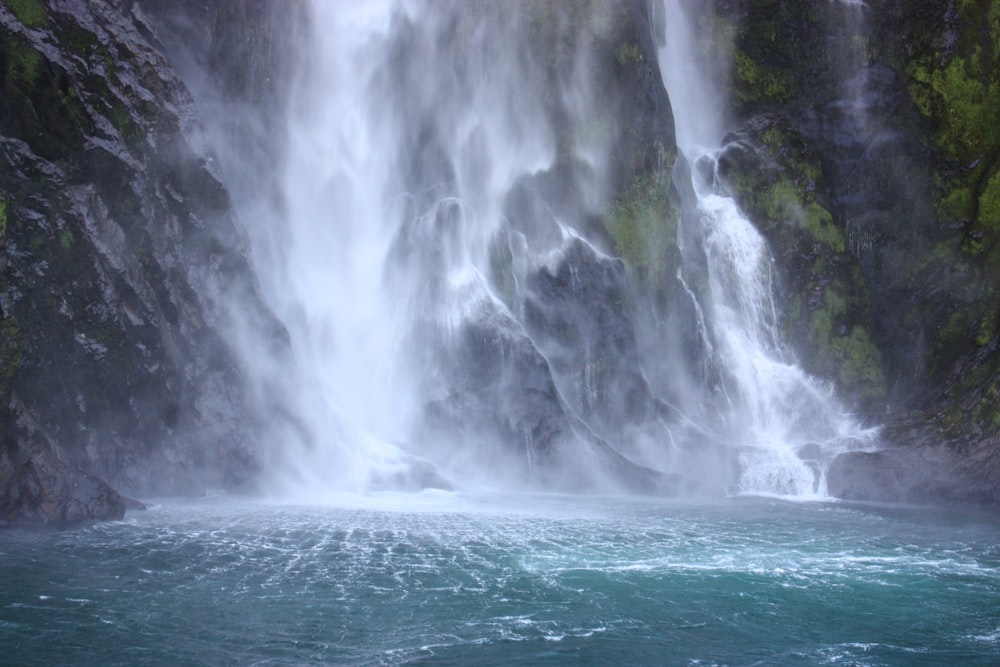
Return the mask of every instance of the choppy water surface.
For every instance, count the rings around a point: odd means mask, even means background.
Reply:
[[[510,500],[421,495],[374,498],[339,507],[271,505],[223,497],[166,502],[118,522],[59,530],[0,532],[0,662],[11,664],[515,664],[794,664],[879,665],[1000,664],[1000,521],[980,515],[759,499],[688,503],[533,496]]]

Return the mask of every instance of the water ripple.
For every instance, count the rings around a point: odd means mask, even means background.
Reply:
[[[124,521],[64,531],[11,531],[4,534],[0,599],[0,653],[26,665],[73,661],[81,654],[101,664],[292,664],[326,662],[355,664],[561,662],[619,663],[627,655],[633,663],[742,664],[906,664],[918,656],[929,664],[995,664],[1000,658],[1000,526],[990,518],[756,499],[697,505],[610,499],[543,497],[516,502],[467,498],[432,510],[382,507],[295,507],[216,498],[195,502],[166,502],[146,513],[130,513]]]

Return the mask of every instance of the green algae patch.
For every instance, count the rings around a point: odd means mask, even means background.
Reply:
[[[666,269],[666,259],[671,248],[675,247],[678,221],[680,212],[670,195],[670,175],[665,169],[655,174],[638,179],[612,207],[605,220],[605,227],[613,240],[616,252],[628,266],[655,283],[663,277]]]
[[[857,391],[861,400],[865,402],[876,402],[884,399],[886,392],[885,378],[883,373],[881,355],[870,335],[865,328],[857,325],[851,328],[849,335],[834,337],[830,342],[830,347],[836,360],[839,373],[839,380],[842,386],[850,387]]]
[[[47,14],[41,3],[37,0],[0,0],[0,2],[3,2],[19,21],[26,26],[34,28],[41,28],[50,26]]]
[[[957,19],[950,24],[951,40],[937,50],[922,50],[910,61],[906,69],[909,93],[915,107],[934,129],[929,140],[939,157],[937,168],[939,188],[936,211],[942,220],[951,222],[962,231],[961,251],[967,256],[1000,264],[1000,177],[997,172],[1000,164],[1000,7],[996,3],[966,2],[959,3]]]
[[[757,62],[742,50],[736,50],[734,56],[736,87],[744,104],[764,101],[779,104],[786,102],[790,96],[789,86],[781,74]]]

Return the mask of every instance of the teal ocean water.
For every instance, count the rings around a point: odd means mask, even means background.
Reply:
[[[1000,519],[978,514],[748,498],[693,503],[607,498],[524,496],[512,499],[422,494],[358,499],[335,506],[292,506],[219,496],[192,501],[166,501],[118,521],[58,530],[13,530],[0,533],[0,664],[193,665],[392,664],[1000,665]]]

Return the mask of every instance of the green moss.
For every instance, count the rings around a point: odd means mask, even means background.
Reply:
[[[73,233],[67,229],[62,231],[59,237],[60,246],[64,251],[68,252],[73,246],[75,240]]]
[[[938,115],[943,121],[939,140],[942,146],[949,154],[962,161],[974,159],[984,147],[996,145],[1000,128],[1000,117],[995,103],[998,91],[996,82],[983,82],[982,50],[977,47],[970,57],[954,57],[944,68],[934,71],[930,78],[930,86],[937,95],[943,108]]]
[[[824,348],[829,344],[832,332],[833,320],[831,313],[827,309],[822,309],[811,312],[809,326],[811,336],[815,342]]]
[[[836,252],[843,253],[846,249],[846,244],[843,234],[833,223],[832,213],[814,201],[807,201],[804,210],[803,224],[811,236],[819,242],[827,245]]]
[[[1000,170],[995,170],[985,183],[980,194],[978,202],[978,221],[985,230],[991,233],[1000,233]]]
[[[973,214],[973,203],[974,199],[970,188],[963,185],[957,185],[945,193],[938,202],[938,215],[946,219],[956,219],[971,218]]]
[[[978,332],[976,338],[976,342],[980,347],[988,345],[997,333],[997,322],[1000,317],[1000,312],[988,312],[982,319],[979,324]]]
[[[973,418],[981,424],[995,431],[1000,430],[1000,383],[994,380],[983,391],[980,399],[972,412]]]
[[[847,300],[832,289],[832,288],[828,287],[824,289],[824,301],[828,310],[832,316],[837,317],[841,316],[847,313],[848,309],[848,305]]]
[[[119,100],[116,99],[111,102],[111,109],[108,117],[114,126],[128,145],[134,149],[139,149],[144,141],[144,136],[143,131],[126,108]]]
[[[7,51],[9,55],[8,70],[8,76],[14,81],[33,85],[39,78],[42,72],[43,60],[42,54],[31,46],[19,36],[8,42]]]
[[[813,241],[824,244],[840,254],[846,250],[846,241],[840,230],[835,226],[832,214],[815,200],[811,193],[805,191],[802,186],[794,184],[788,176],[782,176],[771,187],[763,189],[759,188],[749,195],[756,200],[756,206],[772,223],[791,222],[807,233]]]
[[[47,14],[44,8],[38,0],[2,0],[19,21],[25,25],[33,28],[48,27],[49,23]]]
[[[734,59],[736,80],[743,97],[747,101],[756,101],[765,100],[776,103],[781,103],[787,101],[789,94],[788,84],[780,74],[769,70],[759,65],[745,52],[737,49],[734,54]]]
[[[1000,232],[1000,179],[996,168],[1000,146],[1000,6],[996,3],[964,1],[956,5],[960,15],[946,52],[920,52],[907,68],[911,98],[921,114],[927,118],[934,129],[932,137],[943,161],[939,169],[940,196],[936,209],[939,218],[962,223],[964,232],[961,250],[968,256],[990,259],[987,251],[997,246],[997,237]]]
[[[962,337],[969,327],[969,322],[965,313],[961,311],[955,311],[951,315],[946,324],[940,329],[935,337],[934,346],[937,351],[941,352],[950,348]]]
[[[849,335],[832,338],[831,348],[839,363],[839,369],[841,386],[857,391],[861,399],[866,402],[880,401],[884,398],[886,391],[880,352],[865,329],[860,326],[854,326]]]
[[[615,56],[617,61],[620,66],[625,66],[638,64],[642,62],[643,58],[640,46],[632,41],[621,45],[616,51]]]
[[[639,271],[642,275],[655,281],[661,276],[668,250],[676,241],[676,233],[679,211],[670,198],[670,184],[669,173],[665,168],[654,176],[641,178],[631,186],[624,196],[615,203],[605,220],[605,226],[614,242],[616,252],[630,267]]]

